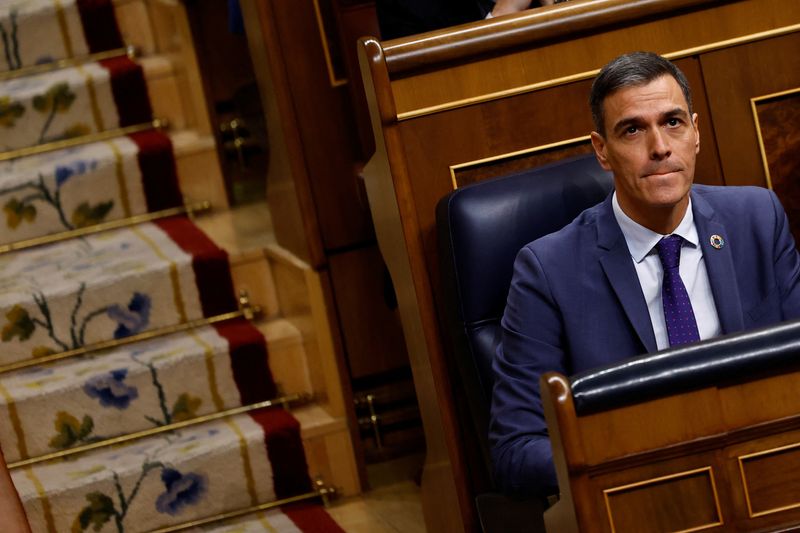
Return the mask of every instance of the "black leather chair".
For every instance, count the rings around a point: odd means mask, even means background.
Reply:
[[[539,499],[517,500],[500,495],[492,482],[488,438],[489,411],[493,381],[492,360],[501,338],[500,324],[512,275],[514,260],[519,249],[529,242],[559,229],[570,222],[583,210],[602,201],[613,188],[612,176],[600,168],[593,154],[561,161],[542,167],[460,188],[441,200],[437,207],[437,225],[442,284],[445,297],[447,328],[454,361],[459,373],[460,383],[472,427],[462,429],[473,434],[463,440],[468,447],[474,438],[478,448],[476,453],[466,453],[473,479],[489,480],[475,488],[476,503],[483,530],[488,533],[512,533],[518,531],[544,531],[542,514],[546,505]]]

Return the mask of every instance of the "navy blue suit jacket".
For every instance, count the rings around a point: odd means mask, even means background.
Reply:
[[[495,379],[491,412],[490,437],[496,480],[507,493],[553,493],[558,489],[539,393],[539,378],[543,372],[556,371],[568,375],[657,350],[648,311],[628,247],[614,216],[610,196],[604,202],[585,211],[564,229],[528,244],[518,254],[502,324],[504,337],[493,364]],[[800,260],[782,207],[773,192],[758,187],[714,187],[694,185],[691,191],[692,208],[722,332],[726,334],[800,317]],[[719,250],[710,245],[710,236],[720,235],[726,243]]]

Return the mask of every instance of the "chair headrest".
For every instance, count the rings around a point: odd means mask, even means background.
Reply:
[[[468,323],[501,318],[504,309],[513,271],[514,260],[519,250],[529,242],[560,229],[571,221],[584,210],[602,201],[613,188],[613,180],[610,174],[601,168],[593,155],[584,155],[498,179],[491,180],[460,188],[441,200],[437,208],[437,218],[440,229],[439,239],[450,239],[447,243],[440,243],[440,250],[447,249],[450,256],[441,259],[452,264],[459,294],[461,319]],[[446,231],[441,231],[444,224]]]
[[[622,362],[573,375],[570,379],[575,408],[578,415],[585,415],[625,405],[716,385],[733,383],[756,376],[777,374],[791,366],[800,367],[800,320],[746,332],[723,336],[705,341],[632,358]]]

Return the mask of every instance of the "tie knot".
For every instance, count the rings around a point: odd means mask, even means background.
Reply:
[[[660,260],[664,269],[671,269],[679,267],[680,257],[680,252],[683,241],[682,237],[675,235],[671,235],[661,239],[656,246]]]

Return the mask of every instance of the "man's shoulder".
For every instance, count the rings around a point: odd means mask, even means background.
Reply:
[[[747,207],[748,202],[771,202],[769,190],[762,187],[752,186],[718,186],[695,184],[692,188],[692,195],[701,197],[713,205],[721,204]]]
[[[696,206],[695,212],[701,208],[701,213],[712,214],[705,211],[704,203],[712,209],[714,218],[733,224],[757,222],[766,217],[774,217],[775,200],[771,191],[762,187],[752,186],[721,186],[693,185],[692,190],[692,196]]]

